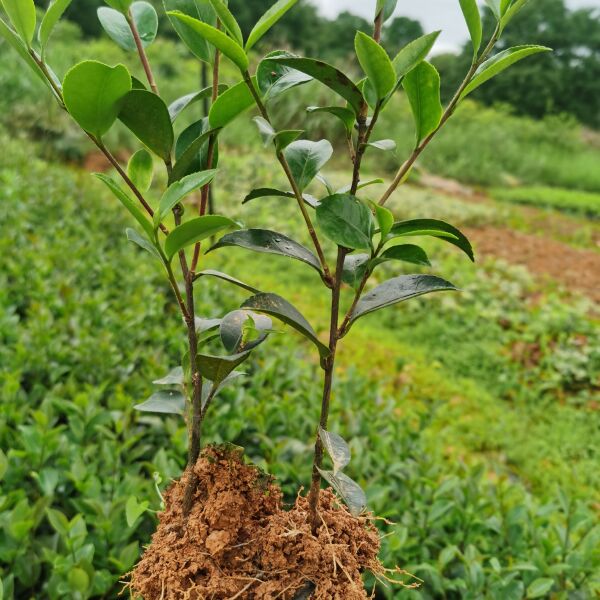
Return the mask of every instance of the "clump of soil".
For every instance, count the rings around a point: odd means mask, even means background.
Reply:
[[[206,449],[193,469],[198,481],[192,509],[187,517],[183,516],[182,504],[189,473],[173,484],[165,495],[166,510],[159,515],[159,524],[151,544],[130,576],[129,587],[133,594],[146,600],[292,600],[301,598],[319,600],[360,600],[368,598],[360,575],[367,570],[379,575],[384,572],[377,558],[380,545],[379,535],[368,516],[354,517],[339,502],[331,490],[321,492],[319,513],[322,523],[315,535],[311,532],[307,499],[300,495],[291,510],[284,510],[281,491],[272,479],[253,466],[244,463],[241,452],[226,447]]]

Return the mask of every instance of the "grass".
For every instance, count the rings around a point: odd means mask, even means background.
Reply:
[[[600,218],[600,194],[585,192],[579,190],[563,189],[538,186],[540,187],[496,188],[490,190],[491,195],[498,200],[551,208],[557,209],[589,216],[596,218]]]

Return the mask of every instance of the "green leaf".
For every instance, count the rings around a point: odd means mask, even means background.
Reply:
[[[443,110],[440,98],[440,77],[435,67],[426,61],[422,62],[406,75],[403,81],[403,86],[407,94],[412,110],[416,128],[416,139],[417,145],[437,129],[442,118]]]
[[[82,595],[86,593],[89,587],[90,583],[90,579],[86,571],[79,567],[74,567],[69,570],[67,581],[71,591],[75,592]]]
[[[198,168],[202,168],[201,163],[201,152],[211,136],[218,133],[219,129],[210,129],[202,133],[191,142],[180,155],[174,166],[169,180],[169,184],[178,181]]]
[[[194,280],[204,276],[209,276],[217,278],[226,281],[253,293],[256,294],[261,294],[260,290],[249,285],[233,277],[221,272],[209,269],[209,270],[200,271],[196,274]]]
[[[145,501],[139,502],[135,496],[130,496],[126,503],[126,519],[128,527],[132,528],[135,524],[139,517],[147,510],[149,506],[149,502]]]
[[[182,393],[176,390],[162,390],[153,394],[144,402],[134,406],[134,409],[140,411],[167,414],[173,414],[184,415],[186,400]]]
[[[469,30],[474,52],[474,56],[477,57],[482,41],[482,24],[480,12],[476,0],[459,0],[462,11]]]
[[[397,76],[399,79],[403,77],[411,71],[427,57],[439,35],[441,31],[436,31],[420,37],[414,40],[401,49],[392,62]]]
[[[211,63],[214,61],[214,47],[201,35],[191,26],[172,16],[172,13],[179,12],[206,23],[214,26],[216,23],[216,15],[208,0],[163,0],[165,11],[174,29],[182,40],[194,55],[204,62]]]
[[[8,459],[5,453],[0,449],[0,481],[3,479],[8,469]]]
[[[380,309],[429,293],[443,291],[457,291],[457,288],[445,280],[438,277],[427,275],[403,275],[386,281],[361,297],[352,313],[350,323],[354,323],[359,318]]]
[[[334,67],[324,62],[308,58],[305,58],[283,55],[271,57],[270,61],[279,63],[306,74],[319,81],[331,89],[347,101],[356,114],[359,114],[364,103],[362,94],[358,87],[343,73]]]
[[[233,370],[219,384],[215,384],[207,378],[204,378],[202,389],[202,409],[204,409],[209,398],[215,396],[224,388],[233,381],[246,374],[247,373]]]
[[[343,473],[338,473],[337,475],[332,472],[319,469],[321,475],[334,489],[337,492],[348,507],[353,516],[359,516],[365,509],[367,504],[366,495],[360,486],[354,481]]]
[[[264,147],[267,147],[274,140],[276,133],[275,129],[272,126],[266,119],[261,116],[255,116],[253,120],[257,126],[257,127],[262,138]]]
[[[179,366],[172,369],[167,375],[163,377],[153,381],[153,384],[158,385],[184,385],[184,376],[183,367]]]
[[[502,72],[517,62],[529,56],[545,52],[552,51],[548,47],[532,45],[526,46],[519,46],[508,49],[496,55],[489,59],[480,66],[473,78],[462,94],[461,99],[465,97],[486,82]]]
[[[154,225],[155,229],[159,227],[160,223],[171,211],[180,202],[189,194],[211,182],[216,174],[217,170],[206,170],[189,175],[170,185],[161,198],[158,209],[155,211],[154,220]]]
[[[42,20],[42,22],[38,31],[38,38],[42,51],[43,56],[48,42],[50,37],[56,25],[73,0],[52,0]]]
[[[242,203],[244,204],[254,199],[265,197],[282,197],[294,199],[296,198],[295,194],[290,191],[284,191],[271,188],[258,188],[251,191],[244,199]],[[316,208],[321,202],[313,196],[307,194],[303,194],[303,201],[312,208]]]
[[[151,154],[145,149],[141,149],[132,155],[128,163],[127,170],[127,175],[138,189],[141,193],[146,193],[149,189],[152,183],[153,177],[153,159]]]
[[[336,476],[342,469],[348,465],[351,459],[351,454],[349,446],[342,437],[335,433],[326,431],[326,430],[319,426],[318,433],[323,445],[331,459],[333,463],[333,475]]]
[[[396,148],[396,141],[389,139],[383,139],[385,140],[380,140],[368,143],[367,146],[375,148],[384,151],[394,151]]]
[[[392,228],[388,237],[391,239],[396,237],[415,236],[431,236],[439,238],[452,244],[463,250],[472,261],[474,261],[474,256],[472,247],[468,239],[458,229],[443,221],[431,219],[417,219],[394,223]]]
[[[369,263],[370,255],[362,253],[360,254],[350,254],[345,257],[342,272],[342,281],[357,290],[361,284],[364,277],[369,267]]]
[[[207,378],[217,385],[223,382],[235,368],[249,357],[250,350],[229,356],[216,356],[201,354],[197,355],[196,362],[197,366],[202,376]]]
[[[264,315],[255,313],[249,310],[238,309],[227,314],[223,319],[220,325],[220,337],[224,347],[230,352],[240,352],[250,350],[262,343],[268,337],[268,332],[272,330],[272,322],[270,318]],[[253,339],[248,338],[248,333],[253,330],[259,332],[258,338]]]
[[[372,179],[358,185],[356,190],[360,190],[373,185],[385,183],[384,179],[378,178],[376,179]],[[351,189],[351,184],[348,184],[337,190],[332,190],[331,193],[348,193]]]
[[[371,37],[364,33],[359,31],[356,35],[355,40],[355,49],[360,65],[373,86],[379,100],[383,99],[394,90],[396,83],[396,74],[392,63],[385,49]]]
[[[295,57],[294,55],[286,51],[277,50],[268,54],[258,65],[256,75],[258,88],[263,96],[264,100],[270,99],[274,98],[289,89],[306,83],[313,80],[311,76],[276,62],[273,58],[278,57]]]
[[[123,13],[127,12],[133,0],[105,0],[107,4],[113,8],[122,12]]]
[[[131,77],[126,67],[122,65],[112,67],[96,61],[85,61],[76,65],[66,73],[63,84],[63,94],[66,107],[71,115],[83,129],[98,138],[108,131],[117,118],[125,98],[130,91],[132,84]]]
[[[500,28],[502,32],[509,23],[520,11],[530,0],[514,0],[508,8],[505,13],[502,17],[500,24],[501,26]]]
[[[347,108],[335,106],[320,107],[316,106],[310,106],[306,109],[308,113],[313,113],[324,112],[329,113],[335,116],[343,123],[345,128],[348,133],[352,133],[356,117],[353,111]]]
[[[316,345],[322,358],[326,358],[330,353],[329,349],[318,338],[313,328],[296,308],[286,300],[280,296],[270,293],[259,293],[247,300],[242,306],[242,308],[247,308],[262,312],[276,318],[289,325]]]
[[[66,538],[69,533],[69,522],[65,515],[60,511],[56,509],[46,508],[46,513],[48,520],[50,524],[53,528],[62,538]]]
[[[226,229],[239,226],[236,222],[226,217],[218,215],[205,215],[188,221],[177,227],[167,236],[165,243],[165,251],[169,260],[182,249],[190,245],[212,236]]]
[[[29,47],[33,39],[36,25],[36,14],[34,0],[0,0],[1,4],[14,28],[23,42]]]
[[[237,43],[241,48],[244,43],[242,33],[239,25],[235,18],[228,8],[226,3],[221,0],[209,0],[224,28]]]
[[[333,149],[329,141],[323,140],[316,142],[305,140],[299,140],[291,144],[284,150],[284,154],[296,183],[301,192],[306,188],[320,170],[329,160],[333,153]]]
[[[173,123],[183,111],[191,105],[205,98],[211,97],[212,93],[212,86],[209,86],[198,92],[192,92],[181,97],[171,103],[168,108],[169,114]],[[222,94],[229,87],[224,84],[219,84],[218,89],[218,95]]]
[[[98,18],[104,30],[113,41],[122,48],[127,51],[136,51],[137,48],[133,34],[126,18],[122,12],[106,7],[100,7],[97,11]],[[153,6],[147,2],[143,1],[135,2],[131,5],[131,15],[139,34],[143,46],[146,47],[155,40],[158,28],[158,16]]]
[[[242,73],[248,69],[249,63],[248,57],[240,45],[230,38],[227,34],[208,24],[177,11],[169,11],[167,14],[177,19],[202,37],[208,42],[216,47],[238,67]]]
[[[295,141],[296,141],[298,137],[305,132],[302,130],[284,130],[277,132],[274,139],[275,143],[276,151],[280,152],[284,150]]]
[[[547,596],[554,584],[554,580],[549,578],[538,578],[529,585],[527,589],[527,599],[533,599],[542,597]]]
[[[228,89],[217,98],[210,108],[209,117],[209,121],[212,128],[220,128],[224,127],[245,111],[252,107],[255,103],[253,95],[245,82],[241,82]],[[255,78],[253,78],[253,86],[255,83]]]
[[[385,239],[390,232],[393,226],[394,222],[394,217],[391,211],[385,207],[378,204],[374,203],[375,216],[379,227],[379,232],[382,239]]]
[[[163,261],[162,257],[157,247],[151,242],[146,238],[140,235],[136,230],[129,228],[125,230],[127,239],[148,252],[160,261]]]
[[[410,244],[393,246],[385,250],[382,254],[371,261],[371,266],[373,267],[388,261],[396,260],[418,265],[431,266],[430,262],[424,250],[418,246]]]
[[[220,240],[207,251],[207,253],[220,248],[227,247],[239,247],[257,252],[273,254],[290,258],[300,261],[312,267],[321,273],[321,266],[316,256],[302,245],[290,238],[284,235],[273,231],[261,229],[248,229],[234,232],[223,236]]]
[[[393,14],[396,8],[397,4],[397,0],[377,0],[376,11],[376,19],[383,9],[384,13],[383,22],[387,21]]]
[[[146,90],[133,89],[125,97],[118,117],[135,136],[152,151],[165,161],[169,161],[174,141],[174,132],[167,107],[162,99],[154,93]]]
[[[127,193],[122,190],[116,182],[106,175],[100,173],[96,173],[95,176],[103,182],[113,193],[136,220],[141,225],[150,240],[154,235],[154,230],[150,222],[138,206],[136,202],[129,197]]]
[[[502,0],[485,0],[486,4],[487,4],[498,21],[500,21],[502,15],[501,10],[501,6]]]
[[[278,0],[262,15],[250,33],[245,48],[246,52],[249,52],[250,50],[265,34],[278,21],[296,4],[297,0]]]
[[[327,237],[340,246],[352,249],[362,249],[371,247],[371,236],[373,229],[372,215],[369,209],[355,197],[349,194],[335,194],[322,200],[321,204],[316,208],[317,223]]]

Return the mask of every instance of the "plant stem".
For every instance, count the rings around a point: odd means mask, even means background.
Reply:
[[[158,88],[151,68],[141,39],[134,19],[130,9],[128,10],[125,16],[133,36],[139,57],[146,75],[149,84],[153,92],[158,95]]]
[[[411,155],[399,169],[392,183],[379,200],[379,204],[383,206],[388,200],[391,195],[404,180],[416,161],[425,149],[453,114],[461,100],[462,94],[471,81],[477,70],[486,59],[498,40],[500,32],[498,26],[492,36],[488,44],[477,60],[473,62],[465,78],[445,110],[439,124],[434,131],[421,141],[413,151]]]
[[[288,162],[283,152],[279,151],[275,153],[281,165],[292,188],[295,197],[316,251],[323,270],[324,281],[328,287],[333,288],[333,282],[330,271],[325,258],[323,250],[309,214],[306,208],[302,194],[294,178]],[[268,112],[253,84],[250,74],[246,71],[244,74],[244,80],[248,87],[262,116],[268,123],[272,125]]]

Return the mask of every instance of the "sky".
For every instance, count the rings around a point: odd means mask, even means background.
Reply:
[[[442,33],[434,50],[438,53],[459,48],[468,37],[468,33],[460,9],[458,0],[399,0],[396,14],[401,14],[419,20],[427,31],[442,29]],[[331,18],[336,16],[340,11],[347,10],[370,19],[374,12],[375,0],[311,0],[319,8],[323,14]],[[567,5],[573,8],[587,7],[600,8],[600,0],[566,0]]]

